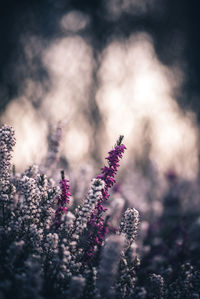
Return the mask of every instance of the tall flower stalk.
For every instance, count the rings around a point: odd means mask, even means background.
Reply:
[[[136,269],[140,262],[136,254],[133,244],[137,235],[139,222],[139,213],[136,209],[132,208],[128,208],[124,214],[121,222],[119,231],[120,235],[125,236],[125,243],[124,250],[122,250],[119,271],[119,278],[116,286],[120,295],[120,298],[130,298],[133,294],[135,285],[136,275]]]
[[[126,148],[124,144],[122,144],[123,136],[120,136],[113,150],[109,151],[108,155],[106,158],[108,161],[108,166],[104,166],[101,170],[101,174],[97,176],[97,179],[102,179],[105,183],[105,187],[102,191],[102,198],[98,200],[98,201],[89,221],[88,226],[89,236],[89,247],[86,254],[87,255],[86,260],[90,261],[94,254],[94,250],[95,246],[100,247],[105,238],[108,231],[107,225],[102,215],[107,209],[103,206],[103,202],[109,198],[109,194],[108,191],[114,184],[116,182],[114,178],[117,172],[119,165],[119,161],[123,154]]]
[[[64,171],[61,171],[61,179],[60,183],[61,193],[57,198],[57,208],[55,214],[55,226],[58,228],[60,226],[62,218],[62,214],[63,216],[67,211],[67,204],[69,203],[69,199],[71,195],[71,194],[69,190],[70,186],[69,187],[69,182],[66,178],[65,180]]]

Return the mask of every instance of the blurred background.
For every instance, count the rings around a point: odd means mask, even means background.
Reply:
[[[131,166],[140,168],[145,173],[150,167],[162,174],[172,170],[181,177],[192,179],[197,176],[199,169],[200,76],[200,37],[199,33],[200,21],[200,6],[198,0],[167,0],[163,1],[155,0],[48,0],[38,1],[9,0],[1,1],[0,14],[0,29],[1,39],[0,62],[0,122],[14,126],[16,132],[17,142],[14,155],[14,163],[19,171],[23,170],[32,163],[40,163],[47,154],[49,133],[58,125],[62,127],[63,135],[61,147],[61,159],[75,169],[84,163],[100,166],[108,151],[115,143],[120,134],[125,136],[124,142],[128,149],[123,160],[122,171]]]

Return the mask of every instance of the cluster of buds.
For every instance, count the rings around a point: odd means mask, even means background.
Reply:
[[[62,215],[66,213],[67,211],[67,205],[69,202],[69,198],[71,195],[70,191],[69,190],[69,182],[64,176],[64,171],[61,171],[61,178],[62,178],[60,182],[61,193],[57,198],[57,208],[55,214],[55,220],[56,218],[55,225],[57,227],[59,227],[61,224]]]
[[[125,211],[124,216],[120,224],[120,232],[125,235],[128,246],[130,246],[135,239],[136,236],[138,231],[139,219],[139,213],[136,209],[132,208],[129,208]]]
[[[75,230],[76,234],[79,234],[83,232],[83,231],[87,226],[88,221],[91,217],[91,215],[97,203],[97,202],[102,200],[102,191],[104,190],[105,186],[105,184],[103,180],[99,179],[93,179],[91,183],[91,187],[90,188],[87,196],[84,200],[82,207],[79,208],[78,214],[75,225]]]

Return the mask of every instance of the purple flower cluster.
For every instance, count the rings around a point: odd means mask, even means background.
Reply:
[[[60,226],[61,222],[62,215],[66,213],[67,212],[67,208],[66,206],[69,202],[69,198],[71,195],[70,191],[68,190],[70,189],[69,182],[68,180],[64,178],[64,171],[61,171],[61,174],[62,178],[60,182],[61,193],[57,198],[57,208],[55,214],[55,226],[58,227]]]
[[[105,182],[105,187],[102,191],[102,199],[98,201],[96,206],[91,216],[90,220],[88,224],[89,232],[89,245],[87,251],[88,260],[91,260],[94,254],[94,250],[95,246],[100,247],[103,241],[104,241],[105,237],[108,232],[108,226],[101,214],[108,210],[103,206],[103,202],[109,198],[108,190],[115,184],[116,180],[114,178],[117,172],[119,165],[119,161],[123,154],[126,148],[124,144],[121,144],[123,137],[124,136],[120,136],[114,149],[109,152],[106,158],[108,161],[108,166],[104,166],[101,170],[101,174],[96,177]]]
[[[102,173],[96,177],[105,181],[105,189],[103,192],[103,199],[106,200],[109,198],[108,189],[112,187],[116,182],[116,181],[114,178],[117,172],[119,165],[119,159],[122,158],[122,154],[123,154],[126,148],[124,144],[118,145],[116,145],[116,146],[113,150],[109,151],[109,155],[106,158],[108,161],[109,166],[104,166],[102,169]]]

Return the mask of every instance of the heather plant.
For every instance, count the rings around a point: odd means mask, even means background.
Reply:
[[[200,298],[200,259],[199,236],[200,219],[197,201],[199,187],[198,182],[182,183],[178,176],[172,171],[165,176],[165,191],[161,185],[159,178],[152,166],[145,177],[141,176],[135,185],[137,171],[128,170],[129,179],[122,184],[116,186],[116,176],[119,166],[119,162],[126,148],[122,141],[122,135],[108,155],[106,159],[108,163],[101,169],[101,173],[92,178],[88,189],[83,184],[88,181],[88,173],[83,171],[79,179],[70,169],[71,176],[68,175],[68,169],[62,170],[60,182],[57,182],[56,164],[58,160],[58,149],[61,136],[59,127],[49,138],[49,153],[43,164],[31,166],[21,174],[12,170],[12,151],[15,144],[14,129],[8,126],[3,126],[0,130],[0,298],[32,298],[36,299],[93,298],[148,298]],[[190,205],[187,210],[184,205],[187,201],[186,195],[190,196]],[[50,176],[54,171],[54,178]]]
[[[61,194],[58,196],[57,201],[57,208],[55,214],[55,220],[56,218],[55,224],[57,227],[60,226],[61,222],[62,215],[66,213],[67,211],[67,204],[68,204],[70,199],[69,198],[71,194],[69,190],[69,182],[64,176],[64,171],[61,171],[61,178],[62,178],[60,182]]]

